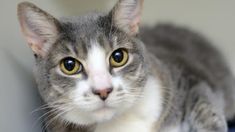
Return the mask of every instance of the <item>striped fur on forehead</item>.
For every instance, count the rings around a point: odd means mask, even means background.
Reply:
[[[94,44],[98,44],[99,46],[103,48],[107,55],[109,54],[116,49],[121,48],[125,48],[129,50],[129,52],[139,52],[139,48],[135,41],[124,33],[119,31],[112,32],[112,31],[108,34],[104,31],[109,30],[108,27],[99,27],[99,21],[103,21],[98,18],[99,17],[95,18],[95,16],[91,21],[87,21],[87,23],[73,23],[65,21],[62,22],[62,29],[61,37],[54,46],[51,54],[54,63],[55,62],[56,63],[65,57],[70,56],[78,59],[85,60],[87,59],[87,57],[89,50]]]
[[[52,62],[57,63],[63,59],[63,58],[68,57],[72,57],[78,59],[80,61],[82,61],[86,59],[87,57],[87,44],[84,39],[80,39],[75,41],[62,40],[56,44],[55,45],[51,51],[49,57],[50,58]]]

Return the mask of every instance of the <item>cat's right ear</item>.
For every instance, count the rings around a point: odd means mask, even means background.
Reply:
[[[22,32],[31,48],[35,54],[44,57],[48,54],[49,50],[58,38],[59,34],[59,22],[53,17],[49,14],[37,7],[33,4],[28,2],[23,2],[19,4],[18,5],[18,18],[20,23],[21,29]]]

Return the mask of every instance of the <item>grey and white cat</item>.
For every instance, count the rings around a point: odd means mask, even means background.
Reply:
[[[211,46],[209,42],[199,35],[187,29],[164,24],[151,28],[144,28],[139,31],[140,16],[143,4],[143,0],[119,0],[115,7],[108,14],[94,13],[79,17],[64,18],[59,20],[32,4],[27,2],[20,3],[18,6],[18,16],[22,32],[35,55],[36,63],[35,75],[39,91],[45,103],[48,110],[46,121],[47,127],[47,131],[52,132],[227,132],[227,125],[226,121],[232,119],[235,113],[235,88],[234,79],[223,58],[217,50]]]

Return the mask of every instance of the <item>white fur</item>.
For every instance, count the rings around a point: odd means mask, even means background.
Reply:
[[[64,117],[65,119],[74,123],[81,124],[90,124],[94,123],[98,121],[106,120],[112,118],[112,117],[114,113],[112,109],[102,109],[104,105],[104,102],[97,97],[97,95],[92,94],[92,88],[99,89],[109,88],[112,87],[112,78],[110,74],[109,73],[106,61],[106,57],[104,49],[101,48],[97,43],[97,41],[92,41],[93,45],[94,46],[89,49],[87,60],[87,66],[88,80],[84,81],[78,81],[75,90],[69,95],[76,107],[78,108],[65,114]],[[86,101],[84,100],[88,98],[89,98],[90,101]],[[88,95],[89,97],[84,97],[84,94]]]
[[[159,83],[151,77],[150,77],[147,82],[146,87],[145,85],[144,97],[136,105],[127,112],[126,112],[122,115],[105,123],[99,124],[95,132],[150,132],[152,131],[153,123],[154,122],[158,119],[162,110],[162,103]]]
[[[111,75],[109,73],[108,68],[108,64],[106,62],[106,57],[105,52],[100,46],[96,45],[94,45],[90,50],[88,56],[87,64],[88,68],[88,74],[90,75],[91,83],[96,89],[102,89],[111,87]]]
[[[88,81],[78,81],[76,88],[73,92],[71,92],[69,96],[73,101],[74,104],[79,108],[80,108],[87,109],[82,107],[85,105],[86,105],[83,97],[83,94],[87,93],[90,89],[90,87]],[[78,110],[75,110],[71,111],[65,114],[64,117],[65,119],[74,123],[81,124],[89,124],[94,122],[89,115],[85,112]],[[78,117],[79,115],[79,119]]]
[[[169,126],[163,130],[161,131],[164,132],[189,132],[187,131],[182,131],[181,126],[179,125],[177,126]]]
[[[71,121],[78,124],[89,124],[94,123],[96,122],[98,118],[103,119],[103,120],[108,119],[108,121],[98,124],[97,128],[94,132],[139,132],[137,131],[144,132],[151,132],[152,127],[154,121],[158,120],[158,119],[162,110],[162,102],[159,83],[151,77],[149,77],[145,89],[143,98],[140,99],[139,103],[138,103],[132,108],[119,116],[112,119],[110,117],[114,116],[114,111],[110,109],[102,109],[95,112],[82,112],[78,110],[76,111],[72,111],[66,114],[65,117],[66,120]],[[115,78],[117,79],[114,79],[117,84],[122,82],[120,78]],[[99,103],[94,103],[94,106],[99,106]],[[122,106],[118,106],[121,108],[122,110]],[[80,92],[82,91],[78,91],[76,92]],[[74,94],[78,94],[80,93],[76,93]],[[85,84],[80,84],[83,85]]]

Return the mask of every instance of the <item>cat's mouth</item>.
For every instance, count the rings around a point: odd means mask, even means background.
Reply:
[[[107,105],[107,103],[103,102],[104,103],[100,104],[91,110],[83,110],[75,109],[66,113],[64,116],[64,119],[71,122],[78,124],[91,124],[101,122],[106,122],[113,118],[116,114],[117,113],[116,109]]]
[[[109,106],[105,103],[104,103],[95,111],[99,111],[105,109],[111,109],[113,108]]]

